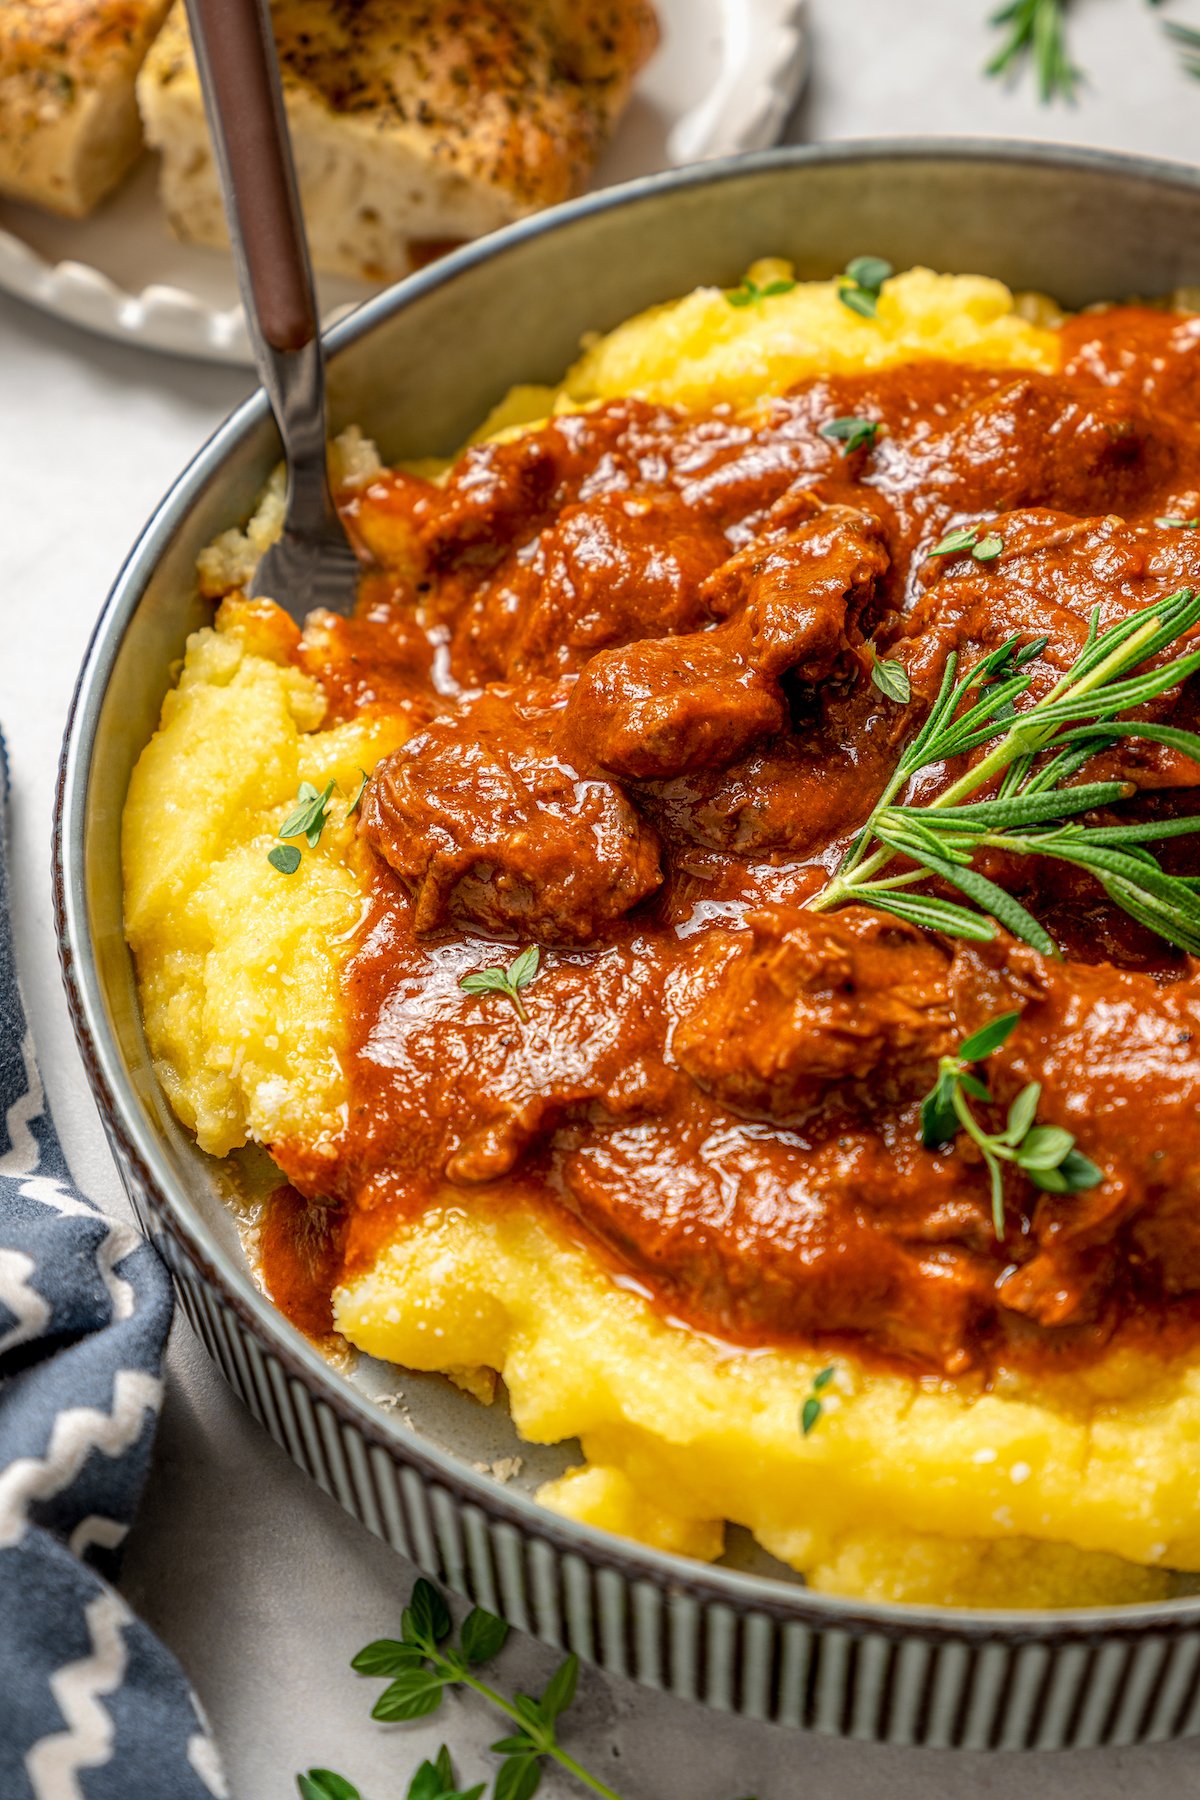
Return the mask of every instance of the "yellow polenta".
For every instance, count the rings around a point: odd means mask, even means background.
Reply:
[[[824,1358],[787,1351],[734,1351],[667,1321],[543,1218],[485,1203],[466,1210],[448,1197],[335,1294],[338,1327],[363,1351],[424,1371],[486,1366],[503,1374],[517,1427],[532,1442],[581,1441],[584,1465],[542,1490],[544,1502],[565,1514],[694,1557],[720,1554],[726,1520],[747,1527],[767,1549],[828,1591],[925,1603],[1052,1606],[1152,1599],[1171,1591],[1172,1570],[1200,1570],[1200,1366],[1119,1353],[1081,1374],[1035,1381],[1002,1373],[989,1392],[971,1383],[870,1372],[840,1355],[818,1431],[802,1437],[798,1413]],[[322,729],[321,690],[289,664],[288,630],[277,614],[234,600],[189,645],[183,675],[135,772],[124,819],[128,934],[137,958],[148,1039],[171,1102],[205,1148],[220,1155],[248,1140],[336,1137],[345,1100],[339,974],[361,918],[362,878],[345,809],[360,773],[405,735],[398,719]],[[747,308],[708,288],[637,317],[588,347],[559,389],[516,389],[479,435],[513,431],[553,411],[633,392],[667,403],[752,405],[820,372],[853,373],[935,356],[991,366],[1053,370],[1059,357],[1052,308],[1015,305],[1000,283],[914,270],[887,283],[871,324],[841,306],[834,282],[805,283]],[[332,823],[294,877],[280,880],[265,858],[303,780],[338,783]],[[205,592],[233,588],[278,526],[275,492],[245,533],[227,533],[204,564]],[[788,272],[767,263],[750,272],[760,286]],[[357,438],[352,453],[368,479],[375,460]]]
[[[222,607],[216,627],[191,637],[181,678],[164,703],[159,730],[134,769],[123,820],[127,936],[136,958],[146,1033],[157,1072],[176,1112],[207,1150],[219,1156],[247,1142],[298,1136],[317,1142],[339,1130],[345,1100],[339,962],[361,919],[363,900],[346,809],[364,770],[407,734],[398,719],[366,720],[321,731],[324,699],[315,683],[289,664],[288,624],[274,608],[231,600]],[[288,880],[277,875],[266,859],[305,779],[319,789],[334,780],[331,825]]]

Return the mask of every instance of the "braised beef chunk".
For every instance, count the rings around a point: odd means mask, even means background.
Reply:
[[[490,689],[458,714],[438,719],[377,766],[363,800],[361,828],[368,842],[402,878],[415,897],[414,929],[424,933],[450,924],[550,943],[587,942],[657,888],[662,880],[657,836],[612,783],[565,760],[553,747],[554,711],[519,707],[510,693]]]
[[[749,936],[731,949],[718,941],[713,950],[717,972],[711,989],[679,1025],[672,1045],[678,1062],[698,1083],[736,1111],[792,1122],[801,1120],[833,1095],[838,1102],[870,1111],[920,1095],[931,1086],[938,1058],[955,1044],[947,984],[949,957],[943,946],[912,926],[865,908],[851,907],[830,915],[778,908],[748,916]]]
[[[989,944],[956,943],[864,906],[812,910],[926,718],[953,655],[959,676],[1013,638],[1032,651],[1018,713],[1060,683],[1095,629],[1142,616],[1200,576],[1200,320],[1130,307],[1067,322],[1059,374],[921,361],[857,376],[826,376],[754,407],[686,411],[635,400],[607,401],[468,451],[441,479],[386,475],[349,503],[354,531],[376,559],[353,621],[318,620],[299,654],[338,720],[372,708],[403,709],[415,733],[374,771],[362,806],[371,911],[347,961],[349,1126],[337,1145],[278,1151],[302,1192],[346,1205],[345,1258],[368,1261],[392,1225],[437,1197],[465,1206],[542,1206],[604,1250],[679,1319],[742,1343],[843,1340],[939,1373],[1093,1361],[1113,1339],[1143,1348],[1200,1342],[1200,965],[1107,894],[1092,869],[1006,843],[977,846],[972,866],[1024,901],[1063,953],[1046,960],[1001,932]],[[970,1102],[981,1131],[1002,1133],[1014,1095],[1036,1082],[1038,1124],[1068,1130],[1102,1178],[1057,1195],[1005,1160],[998,1233],[987,1166],[967,1131],[932,1149],[922,1143],[921,1100],[971,1031],[1012,1010],[1019,1025],[978,1067]],[[1200,807],[1194,742],[1118,738],[1070,779],[1121,779],[1132,791],[1082,822],[1168,828]],[[1144,704],[1139,719],[1200,732],[1200,677]],[[541,959],[519,996],[461,980],[537,947]],[[1172,835],[1148,849],[1200,891],[1200,836]],[[927,804],[966,769],[964,758],[926,766],[897,799]],[[905,894],[969,898],[894,860]],[[878,431],[852,452],[830,423],[866,417]]]
[[[1200,335],[1195,314],[1166,311],[1160,307],[1123,306],[1118,309],[1094,309],[1065,320],[1061,329],[1063,375],[1125,392],[1143,399],[1160,413],[1181,420],[1200,420]]]
[[[1133,395],[1030,373],[968,409],[932,449],[935,484],[952,507],[972,508],[981,489],[988,495],[988,510],[998,512],[1029,505],[1051,506],[1078,513],[1134,510],[1169,477],[1176,459],[1175,432]]]
[[[731,616],[710,631],[634,644],[596,656],[583,671],[568,708],[568,731],[613,775],[636,779],[669,779],[701,769],[725,768],[756,742],[782,730],[787,712],[779,678],[789,672],[805,685],[822,681],[838,670],[859,672],[853,646],[862,642],[860,620],[888,563],[878,519],[872,514],[833,507],[782,538],[746,550],[719,569],[705,590]]]
[[[730,647],[730,626],[707,633],[644,641],[594,657],[572,693],[566,722],[571,742],[589,749],[596,762],[616,777],[633,779],[668,778],[699,769],[724,767],[754,743],[782,731],[788,711],[781,690]]]
[[[549,420],[543,428],[511,439],[477,445],[467,450],[450,471],[444,484],[419,508],[420,538],[431,565],[443,570],[463,561],[479,569],[495,562],[502,549],[512,541],[526,541],[562,509],[577,500],[584,486],[629,488],[638,478],[643,457],[642,440],[652,440],[669,416],[660,409],[632,399],[606,407]]]
[[[753,667],[774,678],[791,671],[799,681],[812,685],[847,665],[848,647],[862,642],[880,580],[888,568],[888,553],[881,521],[873,511],[831,505],[792,529],[769,532],[718,569],[706,584],[705,593],[721,616],[735,613],[740,629],[734,641]]]
[[[484,672],[518,680],[578,670],[597,651],[638,638],[688,630],[718,615],[703,597],[703,581],[728,552],[719,530],[696,524],[672,495],[644,496],[621,493],[567,506],[538,536],[503,563],[485,597],[461,616],[455,633],[454,654]]]
[[[739,857],[804,859],[830,850],[864,821],[892,770],[898,748],[924,710],[919,696],[911,708],[882,701],[876,688],[864,679],[850,689],[828,686],[813,695],[804,730],[781,735],[723,766],[718,761],[669,779],[644,783],[637,792],[638,804],[666,836],[681,846],[693,844]]]
[[[1089,1317],[1106,1296],[1105,1266],[1119,1247],[1123,1259],[1153,1262],[1168,1292],[1200,1290],[1200,990],[1196,978],[1200,964],[1190,961],[1181,979],[1165,985],[1148,974],[1099,965],[1052,961],[1008,940],[989,945],[961,945],[950,976],[956,1015],[967,1031],[1015,1006],[1022,1012],[1019,1027],[988,1065],[997,1100],[1006,1104],[1029,1080],[1041,1083],[1038,1117],[1075,1133],[1105,1177],[1099,1185],[1079,1192],[1041,1196],[1031,1210],[1036,1253],[999,1288],[999,1303],[1051,1326]]]
[[[951,1373],[969,1365],[971,1336],[991,1301],[992,1275],[986,1255],[986,1213],[980,1202],[954,1195],[957,1173],[900,1143],[886,1164],[875,1154],[871,1132],[844,1131],[815,1154],[784,1142],[765,1150],[753,1129],[728,1120],[715,1136],[702,1120],[683,1112],[672,1121],[604,1128],[577,1145],[568,1133],[555,1162],[564,1203],[621,1259],[632,1263],[655,1285],[671,1309],[702,1317],[734,1339],[769,1342],[848,1332]],[[982,1252],[962,1243],[937,1244],[906,1238],[903,1221],[944,1199],[972,1221]]]

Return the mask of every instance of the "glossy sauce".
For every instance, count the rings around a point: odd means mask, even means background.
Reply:
[[[1079,652],[1095,605],[1106,624],[1200,580],[1200,532],[1153,522],[1200,513],[1200,319],[1118,307],[1065,325],[1063,373],[1051,377],[930,363],[870,377],[812,381],[749,417],[615,402],[461,457],[443,487],[396,473],[347,503],[348,521],[379,566],[364,578],[359,616],[310,629],[301,661],[324,682],[334,718],[379,706],[410,712],[415,736],[375,771],[361,813],[371,912],[344,976],[352,1026],[349,1125],[332,1158],[298,1143],[273,1146],[288,1179],[321,1208],[319,1232],[295,1197],[270,1209],[263,1264],[273,1294],[309,1330],[337,1276],[367,1265],[398,1222],[447,1197],[467,1207],[542,1205],[691,1326],[742,1344],[851,1340],[865,1354],[953,1373],[1005,1359],[1086,1359],[1123,1331],[1167,1346],[1192,1333],[1200,1307],[1200,988],[1193,963],[1114,908],[1086,875],[1046,861],[987,868],[1041,916],[1066,954],[1055,964],[1012,942],[957,947],[857,907],[821,916],[803,909],[876,799],[956,649],[963,669],[1013,634],[1051,639],[1032,667],[1036,697]],[[1017,1008],[1022,1023],[988,1068],[994,1120],[1025,1081],[1042,1082],[1041,1121],[1065,1125],[1106,1173],[1099,1188],[1055,1197],[1009,1171],[1004,1241],[993,1234],[985,1171],[965,1138],[943,1154],[920,1147],[918,1108],[942,1055],[988,1017]],[[1200,769],[1176,752],[1140,742],[1104,759],[1138,787],[1133,810],[1189,811]],[[542,963],[519,999],[463,993],[460,978],[538,942]],[[947,527],[981,520],[1005,545],[993,562],[925,554]],[[908,667],[914,700],[900,707],[871,684],[868,643]],[[819,426],[847,414],[880,422],[876,445],[844,455]],[[1194,722],[1192,694],[1161,701],[1157,716]],[[1185,838],[1166,859],[1178,873],[1200,868]]]

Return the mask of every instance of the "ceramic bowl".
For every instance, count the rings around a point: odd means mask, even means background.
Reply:
[[[482,1409],[437,1377],[412,1376],[361,1358],[351,1374],[337,1370],[276,1312],[251,1279],[228,1194],[256,1175],[204,1157],[170,1113],[150,1067],[122,925],[118,826],[131,766],[151,733],[187,634],[206,618],[192,575],[198,549],[245,515],[281,451],[261,392],[232,415],[179,479],[140,537],[104,608],[81,673],[63,750],[56,837],[56,897],[63,969],[79,1041],[120,1169],[142,1223],[172,1269],[183,1311],[244,1402],[279,1444],[352,1514],[431,1574],[537,1636],[642,1683],[758,1718],[886,1743],[982,1747],[1060,1747],[1162,1740],[1200,1728],[1200,1599],[1097,1611],[983,1614],[856,1603],[818,1594],[737,1539],[722,1566],[700,1565],[561,1520],[538,1506],[531,1490],[577,1456],[520,1445],[502,1408]],[[332,427],[359,422],[390,459],[450,451],[513,382],[553,382],[574,356],[581,336],[703,282],[733,283],[758,255],[788,255],[801,277],[828,276],[864,250],[906,265],[981,272],[1052,294],[1068,306],[1200,283],[1200,171],[1128,157],[1030,146],[909,140],[795,149],[690,168],[591,196],[466,248],[366,305],[329,335]],[[523,1458],[520,1476],[503,1483],[490,1470],[513,1454]]]

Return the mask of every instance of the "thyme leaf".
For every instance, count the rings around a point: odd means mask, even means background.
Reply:
[[[360,770],[360,781],[347,807],[346,818],[349,819],[358,813],[369,777],[365,770]]]
[[[900,704],[908,704],[911,699],[911,684],[908,672],[904,664],[894,659],[876,659],[872,662],[870,678],[874,686],[888,698]]]
[[[863,317],[873,319],[877,316],[877,307],[883,285],[894,273],[892,265],[883,259],[872,256],[860,256],[851,260],[842,275],[838,277],[837,296],[844,306]]]
[[[836,1374],[836,1365],[829,1365],[817,1373],[812,1380],[810,1391],[802,1406],[800,1419],[802,1436],[808,1437],[819,1421],[823,1411],[822,1395]]]
[[[536,944],[526,948],[507,967],[491,966],[464,974],[459,980],[459,986],[465,992],[472,995],[501,994],[510,1000],[523,1023],[528,1021],[528,1016],[520,997],[521,990],[530,984],[538,972],[540,961],[540,949]]]
[[[294,845],[278,845],[269,852],[267,858],[269,864],[282,874],[290,876],[298,870],[301,860],[301,852]]]
[[[873,447],[881,427],[880,422],[856,416],[846,416],[832,419],[819,428],[819,434],[829,439],[842,442],[842,455],[847,457],[862,446]]]

